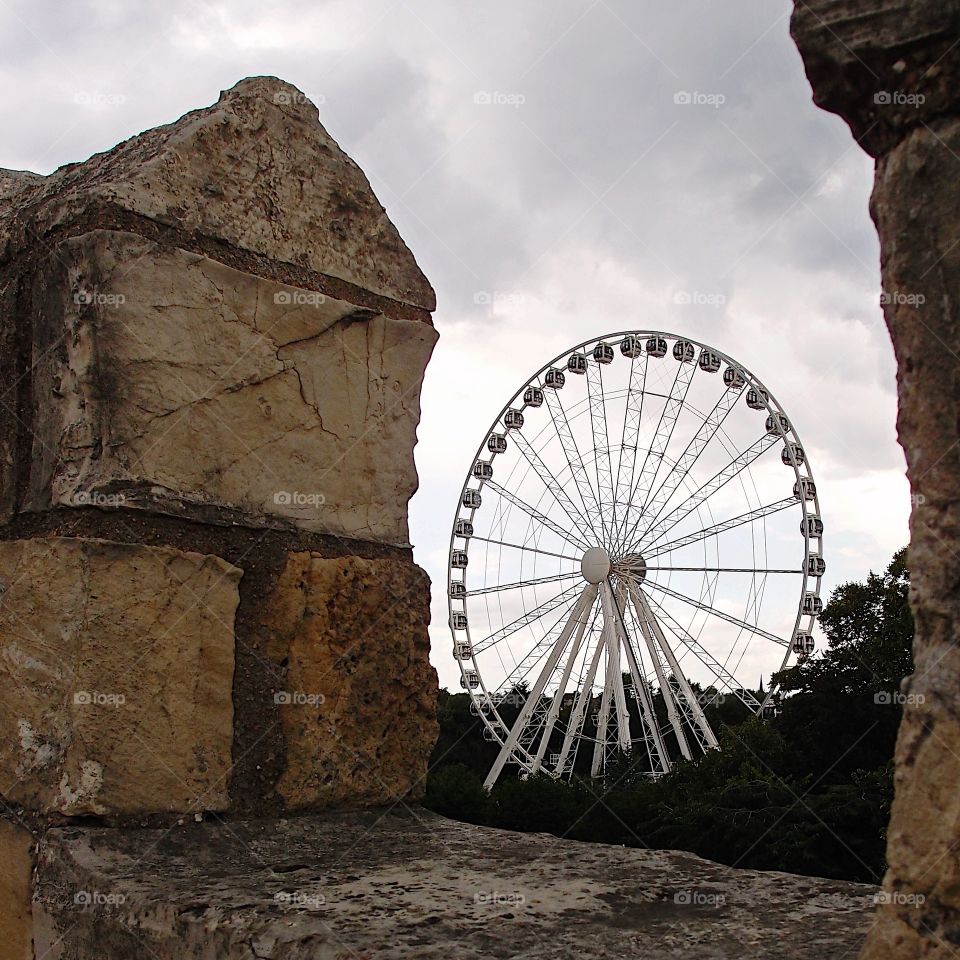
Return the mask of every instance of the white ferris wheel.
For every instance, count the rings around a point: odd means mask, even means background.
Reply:
[[[498,753],[485,782],[492,787],[507,764],[560,777],[601,775],[613,757],[627,755],[650,777],[662,776],[679,757],[691,759],[719,744],[708,717],[711,706],[731,697],[753,714],[768,715],[775,710],[776,689],[763,690],[761,680],[814,649],[813,622],[821,610],[822,522],[810,464],[791,421],[765,385],[740,364],[710,346],[658,331],[628,331],[590,340],[553,359],[520,388],[486,433],[461,491],[451,537],[448,584],[449,621],[462,684]]]

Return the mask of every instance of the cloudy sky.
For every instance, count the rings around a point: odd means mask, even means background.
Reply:
[[[789,34],[787,0],[533,0],[472,4],[417,0],[356,0],[291,3],[99,0],[95,3],[5,0],[0,4],[1,166],[47,173],[217,98],[219,91],[247,75],[275,74],[297,85],[319,105],[322,123],[361,167],[438,292],[440,341],[425,383],[418,460],[422,488],[410,507],[416,558],[438,582],[444,578],[448,537],[459,490],[475,448],[500,407],[537,368],[570,345],[607,331],[636,327],[680,332],[719,347],[770,384],[805,442],[821,494],[829,565],[826,588],[881,567],[907,538],[908,490],[895,433],[895,365],[879,307],[878,243],[866,210],[873,164],[855,147],[843,122],[816,109]],[[435,596],[434,657],[444,683],[455,682],[443,598]]]

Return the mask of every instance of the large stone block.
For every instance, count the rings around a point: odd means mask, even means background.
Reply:
[[[34,436],[28,509],[91,504],[146,509],[217,522],[292,524],[308,530],[406,545],[408,501],[418,483],[413,459],[422,375],[437,337],[434,328],[422,322],[388,318],[317,293],[286,286],[180,249],[168,249],[128,233],[98,231],[62,243],[34,280]]]
[[[435,309],[435,294],[382,207],[360,168],[342,151],[320,123],[317,108],[298,89],[271,76],[245,79],[223,94],[215,105],[189,113],[173,124],[152,129],[82,163],[69,165],[38,181],[28,182],[31,176],[6,171],[0,179],[0,193],[17,191],[13,217],[0,220],[0,261],[29,247],[36,239],[62,227],[75,230],[77,222],[105,222],[130,213],[278,261],[283,261],[346,281],[370,292],[429,311]]]
[[[5,800],[40,811],[67,814],[128,814],[225,808],[231,764],[234,621],[241,570],[216,557],[161,548],[88,539],[54,538],[0,542],[0,685],[0,779]]]
[[[0,818],[0,960],[33,960],[33,921],[31,905],[32,895],[35,839],[24,826]]]
[[[436,703],[437,674],[429,661],[429,580],[422,570],[408,561],[352,557],[329,560],[306,552],[292,554],[264,606],[265,647],[272,661],[287,664],[286,689],[277,691],[287,763],[276,790],[289,809],[327,807],[348,804],[367,805],[423,796],[428,758],[437,738]]]
[[[214,824],[190,824],[170,831],[81,828],[49,830],[43,844],[35,902],[38,956],[48,960],[149,958],[153,960],[449,960],[563,960],[589,956],[604,960],[721,960],[851,958],[862,941],[876,890],[864,885],[778,873],[731,869],[682,852],[634,849],[490,829],[451,821],[427,812],[398,810],[232,823],[229,830]]]

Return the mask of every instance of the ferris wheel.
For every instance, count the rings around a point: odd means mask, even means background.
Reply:
[[[651,778],[666,774],[678,758],[692,759],[719,744],[708,714],[728,699],[739,710],[766,716],[776,711],[776,689],[763,690],[763,679],[814,650],[814,620],[821,611],[822,523],[811,466],[791,421],[766,386],[743,366],[710,346],[657,331],[628,331],[584,342],[542,367],[514,395],[484,436],[461,491],[451,536],[448,583],[449,621],[462,684],[496,754],[485,784],[492,787],[508,763],[525,775],[542,771],[555,777],[600,776],[614,757],[628,755]]]

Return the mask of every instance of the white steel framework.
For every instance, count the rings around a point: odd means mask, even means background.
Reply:
[[[450,624],[463,685],[496,750],[486,784],[491,787],[510,765],[522,774],[603,776],[615,759],[626,758],[651,778],[666,774],[679,759],[692,760],[717,746],[715,710],[730,709],[765,715],[776,709],[777,691],[771,677],[795,655],[808,656],[824,565],[819,501],[808,458],[791,421],[768,388],[743,366],[710,346],[658,331],[627,331],[587,341],[556,357],[519,388],[484,436],[460,494],[451,540],[448,586]]]

